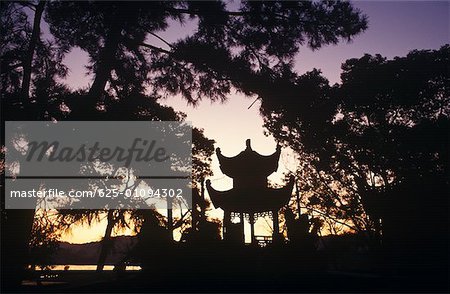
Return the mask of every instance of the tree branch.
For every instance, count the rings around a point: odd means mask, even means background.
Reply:
[[[167,45],[171,48],[173,48],[172,44],[171,44],[164,39],[158,35],[152,32],[148,33],[150,34],[158,39]]]
[[[175,224],[174,223],[173,229],[175,229],[181,226],[183,223],[184,218],[191,212],[191,210],[187,210]]]
[[[185,14],[201,16],[204,15],[213,14],[215,13],[199,13],[199,11],[188,9],[187,9],[172,8],[168,10],[171,12]],[[246,12],[236,11],[224,11],[223,13],[229,16],[243,16],[249,13]]]
[[[169,51],[162,48],[158,47],[145,43],[143,43],[143,42],[136,45],[141,46],[157,51],[161,53],[169,54],[173,53]]]
[[[352,226],[333,217],[332,217],[328,214],[313,208],[305,206],[301,206],[301,208],[307,209],[307,210],[315,212],[328,219],[330,219],[337,223],[338,223],[347,227],[353,230],[358,231],[359,231],[358,228]]]

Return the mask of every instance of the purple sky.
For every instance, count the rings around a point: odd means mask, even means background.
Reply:
[[[297,67],[298,72],[304,72],[314,67],[320,68],[331,83],[340,82],[340,64],[347,59],[351,58],[360,57],[365,53],[374,54],[378,53],[389,58],[397,56],[404,56],[410,51],[416,49],[436,49],[449,42],[449,12],[450,6],[448,1],[353,1],[354,5],[369,17],[369,26],[367,30],[354,38],[352,43],[341,43],[335,46],[328,46],[314,52],[310,50],[303,50],[299,55]]]
[[[355,37],[352,43],[341,43],[335,46],[328,46],[314,52],[305,48],[299,53],[296,64],[296,70],[300,73],[316,68],[322,69],[323,74],[333,83],[340,82],[340,69],[341,63],[350,58],[359,58],[365,53],[374,54],[378,53],[389,58],[396,56],[404,56],[412,49],[436,49],[449,42],[449,17],[450,1],[354,1],[354,6],[363,11],[369,18],[369,28],[361,34]],[[194,125],[205,129],[205,134],[216,141],[216,147],[221,147],[223,154],[229,156],[234,156],[245,148],[245,139],[251,138],[253,148],[264,155],[274,152],[276,145],[272,137],[263,136],[262,120],[258,112],[259,105],[257,102],[249,111],[247,108],[255,98],[233,94],[225,104],[213,103],[204,100],[195,110],[178,97],[168,98],[165,103],[188,114],[188,120],[192,121]],[[67,56],[65,63],[70,67],[70,74],[66,82],[74,88],[90,85],[90,78],[85,76],[86,71],[84,66],[87,62],[87,55],[76,48]],[[218,189],[230,189],[233,183],[220,172],[215,156],[213,164],[215,174],[212,179],[212,185]],[[184,36],[192,31],[192,24],[181,28],[178,24],[162,34],[169,42]],[[104,228],[90,230],[81,234],[76,234],[66,239],[76,242],[84,242],[100,238]],[[279,171],[270,178],[276,182],[282,178],[282,172],[292,168],[291,153],[283,151]],[[266,225],[263,220],[256,226],[257,234],[264,233]],[[220,217],[221,211],[214,211],[211,215]]]

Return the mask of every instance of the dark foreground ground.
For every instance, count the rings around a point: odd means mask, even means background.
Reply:
[[[448,268],[445,262],[439,263],[435,260],[421,259],[416,256],[410,256],[406,259],[398,259],[398,255],[387,259],[381,255],[353,254],[345,255],[341,249],[333,256],[324,252],[314,251],[296,246],[284,246],[264,248],[257,248],[238,246],[234,247],[217,244],[206,246],[185,247],[181,246],[171,248],[166,246],[146,247],[145,253],[140,256],[142,271],[107,271],[100,273],[92,271],[51,271],[46,274],[55,275],[42,280],[41,284],[35,284],[37,272],[15,292],[40,293],[129,293],[168,292],[187,292],[191,293],[206,292],[297,292],[384,293],[388,292],[427,293],[433,292],[450,293]]]
[[[243,277],[238,277],[231,275],[227,277],[214,276],[214,270],[211,276],[195,279],[191,276],[179,277],[175,276],[165,279],[152,279],[147,272],[128,272],[120,274],[113,272],[98,273],[89,271],[73,271],[69,272],[59,273],[60,279],[55,279],[51,282],[43,282],[43,286],[30,283],[21,287],[18,292],[33,293],[133,293],[160,292],[187,292],[191,293],[206,292],[338,292],[342,293],[355,292],[405,292],[410,293],[415,292],[426,293],[435,292],[448,293],[448,283],[443,283],[435,277],[419,276],[409,276],[385,277],[364,273],[337,272],[295,273],[280,277],[258,277],[250,275]]]

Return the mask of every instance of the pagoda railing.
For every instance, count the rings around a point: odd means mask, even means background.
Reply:
[[[273,243],[273,239],[272,236],[256,236],[255,234],[255,243],[260,247],[266,247],[272,244]]]

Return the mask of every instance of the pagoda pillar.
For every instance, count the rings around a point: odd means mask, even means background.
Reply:
[[[223,238],[224,240],[228,239],[228,234],[227,229],[228,229],[231,222],[231,212],[229,211],[224,210],[223,225]]]
[[[278,210],[274,210],[272,211],[273,227],[273,236],[272,238],[273,242],[277,242],[279,238],[279,221]]]
[[[242,236],[242,242],[245,243],[245,227],[244,218],[244,214],[242,211],[240,214],[240,221]]]
[[[251,244],[255,244],[255,239],[254,224],[255,222],[254,215],[253,213],[249,213],[249,220],[251,227]]]

